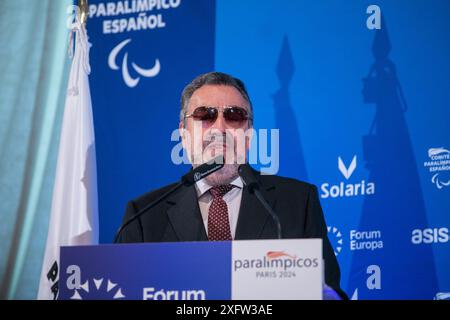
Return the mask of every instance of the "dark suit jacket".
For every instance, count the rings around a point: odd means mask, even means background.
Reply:
[[[270,175],[262,175],[256,174],[261,186],[262,194],[278,215],[282,229],[282,237],[287,239],[300,238],[323,238],[323,255],[325,262],[325,282],[337,292],[342,298],[347,299],[346,294],[340,289],[340,269],[327,236],[327,229],[318,196],[316,187],[310,184],[293,179]],[[199,208],[195,186],[184,187],[183,187],[134,221],[125,228],[118,239],[118,243],[155,242],[198,241],[204,241],[208,240]],[[268,213],[255,197],[244,186],[236,231],[235,240],[256,239],[277,239],[276,226]],[[126,221],[144,207],[172,188],[175,183],[157,190],[147,193],[128,203],[124,219]]]

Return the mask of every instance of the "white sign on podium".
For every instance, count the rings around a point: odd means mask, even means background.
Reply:
[[[247,300],[251,299],[262,300],[297,299],[322,300],[323,263],[322,252],[322,239],[291,239],[289,240],[256,240],[234,241],[232,245],[232,300]]]

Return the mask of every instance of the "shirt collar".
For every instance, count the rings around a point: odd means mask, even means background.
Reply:
[[[207,179],[201,179],[195,183],[197,194],[199,198],[211,189],[213,187],[205,180]],[[234,180],[229,183],[241,189],[243,188],[243,182],[239,175]]]

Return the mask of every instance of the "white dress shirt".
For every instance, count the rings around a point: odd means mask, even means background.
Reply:
[[[243,183],[239,176],[229,184],[236,186],[223,196],[223,200],[226,202],[228,209],[228,215],[230,224],[230,228],[232,239],[234,239],[235,235],[239,212],[241,202],[242,194]],[[205,178],[198,181],[195,185],[197,193],[199,205],[202,217],[206,232],[208,235],[208,216],[209,208],[212,202],[213,198],[209,190],[213,187],[207,183]]]

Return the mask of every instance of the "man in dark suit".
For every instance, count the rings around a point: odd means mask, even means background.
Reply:
[[[191,186],[184,186],[128,225],[120,234],[117,242],[127,243],[134,242],[213,241],[256,239],[277,239],[277,227],[268,212],[243,184],[237,170],[240,163],[247,161],[247,154],[252,134],[240,134],[253,128],[253,112],[252,105],[244,85],[240,80],[223,73],[212,72],[197,77],[184,90],[182,96],[179,128],[182,132],[183,145],[194,168],[216,156],[223,155],[225,159],[224,167]],[[281,225],[283,238],[323,238],[323,255],[325,262],[325,283],[343,298],[348,298],[340,287],[340,273],[339,266],[327,236],[327,228],[315,186],[304,182],[272,175],[261,175],[255,172],[261,186],[261,193],[278,215]],[[128,203],[124,219],[125,222],[151,202],[157,199],[175,185],[170,185],[148,193]]]

